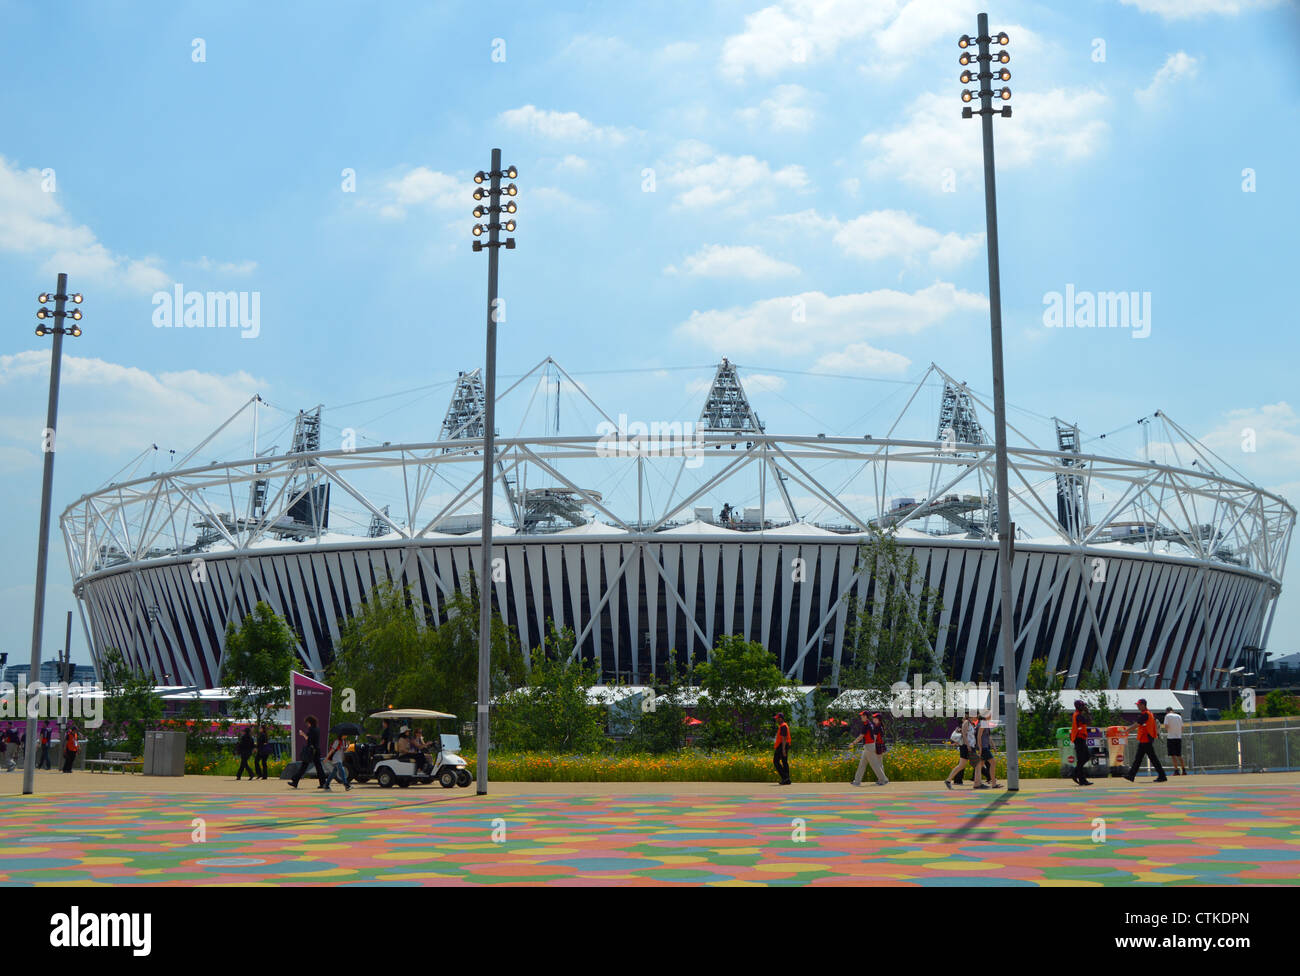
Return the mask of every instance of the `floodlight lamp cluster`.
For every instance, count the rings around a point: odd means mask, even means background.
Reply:
[[[64,303],[71,302],[74,306],[82,304],[83,296],[80,292],[69,295],[43,292],[38,295],[39,306],[36,316],[42,323],[35,328],[35,333],[39,338],[57,333],[80,337],[83,331],[77,323],[84,317],[80,308],[64,309]],[[61,322],[66,319],[72,320],[73,324],[65,327]],[[44,320],[54,320],[54,325],[46,326]],[[55,308],[51,309],[45,306],[51,302],[55,302]]]
[[[962,35],[957,42],[962,51],[958,61],[965,69],[958,78],[962,85],[978,85],[974,88],[964,88],[961,93],[961,99],[964,104],[962,112],[963,118],[970,118],[976,115],[998,115],[1010,118],[1011,108],[1009,104],[997,109],[992,107],[993,100],[1009,101],[1011,97],[1010,87],[992,88],[993,81],[1008,82],[1011,76],[1009,69],[997,66],[1009,64],[1011,54],[1005,49],[1009,42],[1009,37],[1004,31],[987,36]],[[969,104],[977,100],[981,101],[981,108],[975,110]],[[996,52],[989,50],[992,44],[1003,48]]]
[[[473,192],[473,198],[477,203],[472,213],[479,222],[472,227],[472,234],[476,239],[471,243],[474,251],[503,246],[508,249],[514,249],[516,243],[512,237],[502,242],[497,240],[494,232],[505,231],[511,234],[516,228],[516,221],[510,218],[502,219],[502,214],[515,214],[518,208],[514,198],[519,192],[514,181],[501,187],[501,179],[513,181],[519,175],[516,167],[510,166],[500,171],[478,171],[473,178],[477,185]],[[486,234],[490,238],[486,241],[478,240]]]

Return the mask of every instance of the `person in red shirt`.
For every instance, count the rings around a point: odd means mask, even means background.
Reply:
[[[1086,704],[1083,700],[1075,700],[1071,723],[1070,738],[1075,750],[1075,767],[1072,779],[1079,785],[1092,785],[1091,781],[1086,779],[1086,767],[1091,760],[1091,756],[1087,741],[1090,717]]]
[[[863,722],[863,733],[852,741],[854,745],[860,740],[863,744],[863,750],[853,783],[854,786],[861,786],[867,763],[871,764],[872,769],[876,776],[876,785],[887,785],[889,781],[885,775],[881,756],[883,752],[884,740],[883,725],[878,712],[870,716],[864,711],[859,715]]]
[[[778,713],[773,717],[778,727],[774,743],[774,766],[780,778],[780,785],[791,785],[788,756],[791,739],[789,728],[782,713]]]
[[[1153,744],[1159,733],[1159,724],[1149,710],[1145,699],[1139,699],[1137,703],[1139,714],[1138,722],[1126,728],[1128,732],[1137,731],[1138,744],[1133,763],[1125,778],[1133,782],[1144,758],[1148,758],[1157,775],[1154,781],[1158,783],[1168,781],[1165,773],[1154,751]]]

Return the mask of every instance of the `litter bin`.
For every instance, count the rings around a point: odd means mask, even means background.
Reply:
[[[1127,727],[1113,725],[1106,728],[1106,741],[1110,776],[1124,775],[1125,767],[1125,754],[1128,738]]]
[[[1056,746],[1058,750],[1060,765],[1060,775],[1067,778],[1072,778],[1074,774],[1075,757],[1073,745],[1069,738],[1070,730],[1066,728],[1057,728],[1055,734]]]
[[[154,731],[146,733],[144,747],[143,774],[157,776],[184,776],[186,736],[183,732]]]
[[[1107,757],[1107,737],[1099,727],[1088,727],[1087,732],[1087,744],[1090,758],[1084,776],[1106,775]],[[1057,728],[1056,733],[1056,741],[1060,756],[1062,777],[1074,777],[1076,759],[1074,745],[1070,738],[1070,728]]]

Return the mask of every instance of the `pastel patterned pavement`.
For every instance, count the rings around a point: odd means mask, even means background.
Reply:
[[[1112,790],[1088,794],[1060,791],[984,794],[869,790],[843,795],[784,794],[778,798],[662,794],[476,797],[469,792],[356,791],[344,802],[323,802],[311,793],[253,796],[99,793],[0,798],[0,885],[350,885],[524,884],[529,885],[977,885],[1300,884],[1300,791],[1293,787],[1205,788],[1194,791]],[[1106,841],[1093,842],[1094,818],[1105,819]],[[205,821],[206,841],[191,840],[195,817]],[[796,840],[797,820],[803,821],[804,841]]]

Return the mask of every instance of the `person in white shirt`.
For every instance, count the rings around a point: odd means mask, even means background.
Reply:
[[[1172,764],[1174,775],[1187,775],[1182,755],[1183,718],[1174,708],[1169,708],[1166,712],[1162,723],[1166,736],[1167,752]]]

